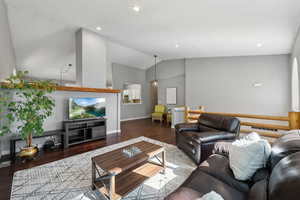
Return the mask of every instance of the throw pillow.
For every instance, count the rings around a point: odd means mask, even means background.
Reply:
[[[243,181],[249,180],[254,174],[257,170],[266,166],[269,157],[271,152],[271,146],[267,140],[263,139],[256,133],[252,133],[247,136],[233,142],[229,150],[229,164],[231,168],[236,179]]]
[[[208,193],[201,197],[201,200],[224,200],[221,195],[215,192],[216,191],[212,191]]]

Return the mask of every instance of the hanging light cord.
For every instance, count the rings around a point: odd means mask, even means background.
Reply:
[[[155,81],[157,81],[157,55],[154,55],[155,59]]]

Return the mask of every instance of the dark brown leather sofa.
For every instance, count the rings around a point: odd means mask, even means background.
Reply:
[[[209,114],[202,114],[199,118],[197,123],[188,123],[178,124],[175,126],[176,136],[176,145],[186,153],[196,164],[200,164],[202,161],[206,160],[207,157],[212,154],[212,150],[216,142],[222,140],[233,140],[239,136],[240,126],[240,122],[237,118],[219,115]]]
[[[231,143],[227,142],[222,142],[216,143],[214,150],[214,154],[210,156],[207,160],[202,163],[198,167],[182,185],[181,187],[164,199],[167,200],[195,200],[205,194],[214,191],[221,195],[226,200],[296,200],[300,199],[300,138],[298,134],[289,134],[277,139],[272,146],[272,151],[266,168],[258,170],[254,175],[251,180],[245,182],[236,180],[229,166],[228,149]]]

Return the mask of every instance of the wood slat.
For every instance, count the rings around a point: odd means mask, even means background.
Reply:
[[[240,132],[243,133],[248,133],[255,132],[262,136],[274,138],[278,138],[282,136],[284,134],[274,132],[262,131],[253,130],[245,129],[241,129]]]
[[[234,113],[230,113],[214,112],[209,112],[198,110],[189,110],[188,113],[193,114],[204,114],[202,113],[212,114],[228,116],[234,117],[247,118],[262,119],[267,120],[284,121],[289,121],[289,117],[285,116],[279,116],[263,115],[245,114]]]
[[[241,125],[247,126],[251,126],[261,128],[273,129],[284,130],[290,130],[289,126],[280,125],[270,124],[257,123],[249,122],[241,122]]]

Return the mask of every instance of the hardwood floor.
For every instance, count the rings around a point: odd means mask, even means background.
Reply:
[[[61,149],[53,152],[44,153],[42,156],[35,160],[29,161],[25,163],[20,163],[9,166],[10,167],[0,168],[0,200],[8,200],[10,197],[10,192],[12,181],[13,174],[15,171],[29,168],[47,163],[85,152],[113,144],[123,141],[141,136],[149,137],[149,138],[172,144],[175,144],[175,135],[174,130],[171,129],[169,125],[157,123],[152,123],[150,119],[145,119],[141,120],[137,120],[122,122],[121,125],[121,133],[109,135],[106,140],[102,140],[91,142],[84,144],[74,146],[69,148],[65,150]]]

